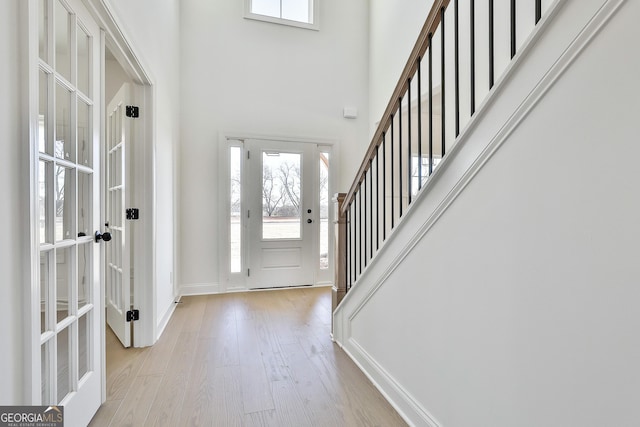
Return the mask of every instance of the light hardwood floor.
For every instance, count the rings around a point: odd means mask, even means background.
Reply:
[[[152,347],[141,349],[124,349],[109,330],[107,341],[107,400],[91,422],[91,426],[272,426],[276,427],[335,426],[406,426],[402,419],[342,350],[330,340],[331,304],[330,288],[303,288],[215,295],[183,298],[160,340]]]

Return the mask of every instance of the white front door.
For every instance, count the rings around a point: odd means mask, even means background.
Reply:
[[[105,225],[111,234],[112,241],[108,244],[106,259],[106,292],[107,322],[124,347],[131,347],[131,324],[126,317],[131,307],[131,286],[129,223],[126,217],[126,210],[129,205],[130,193],[128,188],[129,178],[129,146],[131,131],[131,118],[126,116],[126,110],[127,104],[131,104],[131,89],[129,84],[124,83],[107,107],[105,160],[106,164],[106,221]]]
[[[318,150],[316,144],[258,140],[245,140],[245,149],[247,156],[245,162],[247,174],[246,198],[248,222],[248,252],[247,287],[251,289],[306,285],[316,284],[316,261],[317,255],[316,244],[318,237],[318,193],[315,185],[318,174]]]
[[[95,232],[100,231],[100,119],[101,111],[100,86],[100,29],[79,0],[29,2],[30,32],[37,41],[30,54],[31,71],[39,76],[30,85],[37,93],[38,104],[31,119],[32,126],[37,129],[32,159],[36,172],[33,198],[38,215],[32,219],[38,236],[39,278],[32,294],[34,353],[31,358],[33,385],[32,404],[64,405],[65,426],[87,425],[101,403],[102,368],[101,363],[101,330],[104,320],[101,308],[100,262],[105,244],[95,242]]]

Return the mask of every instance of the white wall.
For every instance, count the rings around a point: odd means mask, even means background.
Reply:
[[[218,138],[220,132],[235,131],[276,136],[325,138],[340,141],[335,151],[339,164],[340,181],[338,188],[345,192],[368,145],[367,112],[368,6],[365,0],[343,2],[323,0],[320,4],[320,32],[243,19],[243,1],[231,0],[207,1],[183,0],[181,12],[182,41],[181,48],[182,141],[181,146],[181,285],[218,284],[218,258],[225,247],[216,236],[218,217],[221,208],[218,203]],[[342,112],[344,106],[357,106],[360,116],[355,120],[343,119]]]
[[[174,240],[176,217],[174,199],[176,191],[180,119],[180,95],[179,84],[180,74],[179,49],[180,33],[179,29],[180,13],[180,2],[176,0],[147,0],[143,1],[107,0],[116,17],[118,23],[153,81],[155,105],[154,118],[155,196],[156,235],[154,265],[156,316],[158,323],[162,321],[168,311],[172,309],[175,292],[172,280],[177,249]]]
[[[415,425],[469,426],[566,426],[637,425],[640,379],[637,302],[640,298],[638,252],[640,205],[636,185],[640,181],[638,127],[635,118],[640,87],[640,59],[629,55],[628,42],[639,38],[640,3],[628,0],[599,33],[589,28],[586,33],[597,35],[571,63],[573,51],[562,54],[598,10],[605,0],[566,1],[537,43],[498,90],[498,94],[438,170],[422,198],[418,200],[371,267],[349,293],[336,314],[337,338]],[[542,96],[530,111],[518,108],[530,92]],[[551,66],[559,59],[570,64],[564,72]],[[549,92],[532,92],[540,82]],[[510,121],[513,112],[523,122]],[[504,124],[511,133],[501,133]]]
[[[396,2],[390,2],[386,0],[369,0],[370,16],[369,68],[370,72],[369,85],[369,113],[368,138],[370,139],[375,131],[375,125],[381,118],[422,28],[433,3],[431,0],[404,0],[400,8]]]
[[[3,237],[0,241],[0,318],[0,337],[3,349],[0,353],[0,366],[2,366],[2,380],[0,384],[0,405],[11,405],[24,403],[23,391],[23,350],[22,329],[24,308],[23,299],[23,291],[30,281],[23,272],[24,256],[28,256],[29,237],[28,216],[28,164],[28,142],[21,133],[22,106],[20,88],[21,83],[18,26],[18,0],[7,0],[0,2],[0,50],[3,56],[0,63],[0,144],[3,153],[0,157],[0,176],[2,200],[0,204],[0,223],[4,225]]]

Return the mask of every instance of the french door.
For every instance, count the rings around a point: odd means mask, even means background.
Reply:
[[[129,206],[130,192],[128,187],[130,165],[129,147],[131,132],[131,119],[126,116],[126,107],[131,98],[131,89],[129,83],[124,83],[107,107],[106,140],[105,160],[106,164],[106,221],[105,226],[111,234],[112,241],[109,245],[106,255],[105,277],[106,283],[106,308],[107,323],[124,347],[131,347],[131,323],[127,321],[126,314],[131,305],[131,299],[130,239],[128,222],[125,215],[126,207]]]
[[[318,173],[317,144],[256,140],[245,140],[245,149],[247,156],[245,163],[247,181],[246,192],[247,218],[248,222],[247,235],[248,250],[247,287],[252,289],[316,284],[316,245],[318,238],[318,192],[315,186]]]
[[[32,117],[32,124],[37,126],[32,161],[37,164],[34,200],[38,214],[34,226],[37,230],[39,259],[39,291],[32,294],[34,327],[33,333],[34,351],[32,358],[32,385],[40,388],[39,393],[32,393],[34,404],[65,406],[65,425],[86,425],[101,404],[102,367],[101,362],[101,327],[102,323],[100,273],[101,245],[97,244],[95,233],[99,225],[100,195],[100,29],[80,0],[41,0],[31,2],[29,8],[30,32],[38,41],[31,55],[32,70],[39,77],[31,79],[31,87],[37,90],[37,116]]]

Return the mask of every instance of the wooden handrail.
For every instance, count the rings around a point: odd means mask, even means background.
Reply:
[[[434,34],[441,22],[441,10],[446,9],[451,0],[436,0],[433,5],[429,13],[413,49],[382,117],[361,165],[341,207],[341,211],[345,214],[369,167],[370,161],[375,158],[377,149],[382,142],[382,133],[389,127],[392,115],[397,109],[398,99],[407,91],[408,81],[416,72],[419,59],[423,57],[429,45],[429,34]]]

